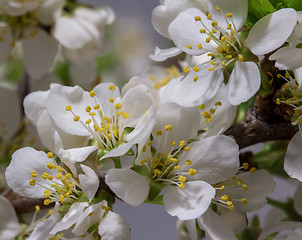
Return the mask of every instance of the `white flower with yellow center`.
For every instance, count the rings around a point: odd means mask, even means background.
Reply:
[[[64,57],[71,61],[79,64],[90,63],[99,55],[107,50],[107,47],[103,40],[104,30],[107,25],[112,24],[115,18],[113,10],[108,7],[91,9],[83,7],[78,7],[73,11],[72,15],[66,16],[61,16],[56,19],[53,31],[53,36],[62,46],[62,53]],[[67,28],[70,31],[66,31]]]
[[[59,43],[44,29],[42,25],[50,26],[53,22],[55,13],[59,12],[65,3],[59,0],[55,1],[49,0],[41,2],[32,0],[34,1],[6,1],[10,10],[4,11],[2,20],[0,24],[0,49],[1,53],[0,60],[0,65],[9,58],[13,58],[17,47],[21,45],[26,72],[33,78],[39,78],[53,67],[59,51]],[[13,13],[15,14],[11,14],[10,9]]]
[[[12,160],[5,173],[7,183],[13,191],[23,196],[31,198],[45,198],[44,203],[46,206],[52,202],[57,202],[71,204],[84,195],[91,201],[93,198],[98,188],[99,184],[98,178],[92,169],[84,165],[80,165],[84,173],[75,176],[59,165],[57,163],[52,153],[46,153],[29,147],[25,147],[16,151],[12,156]]]
[[[239,30],[244,26],[247,17],[248,9],[248,0],[228,0],[224,1],[212,0],[208,0],[208,6],[209,14],[206,15],[196,8],[190,8],[180,13],[169,26],[169,33],[176,46],[183,51],[190,55],[198,55],[207,54],[212,57],[210,61],[191,68],[185,67],[184,71],[188,74],[176,90],[179,101],[190,93],[191,97],[187,105],[197,105],[213,97],[218,90],[224,79],[223,74],[224,70],[231,71],[228,81],[228,99],[232,105],[236,105],[246,101],[257,92],[260,86],[260,73],[256,62],[258,61],[255,55],[259,56],[270,52],[278,48],[285,42],[292,32],[297,20],[297,14],[295,10],[291,9],[282,9],[272,14],[267,15],[256,23],[250,31],[246,40]]]
[[[237,172],[239,163],[238,156],[238,147],[233,140],[225,136],[217,136],[198,140],[188,145],[189,140],[196,137],[200,122],[200,116],[196,108],[184,108],[174,103],[168,103],[160,106],[157,116],[157,122],[152,133],[153,139],[148,141],[143,147],[136,160],[137,165],[132,169],[111,169],[106,176],[106,182],[116,195],[126,202],[135,206],[141,204],[147,197],[152,201],[164,188],[163,201],[165,208],[169,214],[183,220],[194,219],[200,216],[206,211],[215,195],[215,188],[210,185],[219,182],[232,176]],[[158,189],[154,191],[156,185]],[[137,170],[140,174],[133,170]]]
[[[120,96],[119,90],[114,84],[107,83],[97,85],[91,92],[87,92],[77,86],[71,87],[60,86],[56,85],[51,88],[48,99],[47,109],[56,126],[62,131],[72,135],[83,136],[87,136],[93,140],[93,144],[97,145],[102,154],[101,159],[111,157],[120,156],[124,154],[130,149],[132,145],[138,142],[150,133],[154,123],[152,119],[152,109],[153,102],[152,98],[145,87],[141,85],[130,89]]]

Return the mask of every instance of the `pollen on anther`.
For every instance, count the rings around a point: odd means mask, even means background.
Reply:
[[[53,158],[53,153],[49,152],[47,154],[48,159],[49,158]]]
[[[200,69],[196,66],[192,69],[196,72],[200,71],[198,70]]]
[[[186,147],[185,146],[184,151],[189,151],[190,149],[189,145],[188,147]]]
[[[189,73],[190,71],[191,70],[187,67],[186,67],[183,69],[185,73]]]
[[[109,99],[109,102],[113,103],[114,101],[114,100],[111,96]]]
[[[192,168],[190,168],[188,172],[189,175],[194,176],[196,174],[197,170]]]
[[[195,21],[201,21],[201,17],[199,16],[195,16],[194,20],[195,18]]]
[[[197,47],[198,49],[202,49],[203,48],[202,44],[198,44]]]
[[[100,105],[98,104],[93,107],[95,110],[96,110],[100,108]]]
[[[65,108],[66,111],[71,111],[72,109],[73,108],[69,105],[68,104]]]
[[[115,90],[116,88],[116,86],[111,84],[109,86],[109,90]]]
[[[93,97],[97,94],[93,91],[94,90],[90,91],[89,95],[91,96],[89,97]]]
[[[80,117],[78,116],[76,116],[72,119],[76,122],[79,121]]]
[[[228,18],[232,18],[232,13],[226,13],[226,17]]]
[[[90,113],[88,112],[90,112],[92,108],[89,106],[86,107],[86,112]]]
[[[156,135],[161,136],[162,135],[162,131],[161,130],[157,130],[156,133]]]

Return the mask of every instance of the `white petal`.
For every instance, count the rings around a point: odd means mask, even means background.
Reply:
[[[148,56],[154,61],[164,61],[169,58],[179,55],[181,52],[182,54],[182,50],[176,47],[174,47],[166,49],[161,49],[157,47],[156,46],[154,54]]]
[[[117,86],[115,90],[109,90],[109,86],[113,84],[111,83],[100,83],[102,84],[98,84],[93,90],[96,94],[95,98],[96,97],[101,105],[102,111],[102,113],[106,116],[111,117],[113,113],[112,108],[113,106],[109,99],[111,97],[115,100],[117,99],[115,98],[120,98],[120,92],[118,87]]]
[[[150,79],[146,79],[139,77],[132,77],[127,84],[126,83],[122,89],[121,94],[123,97],[126,93],[128,91],[132,88],[133,88],[141,84],[147,87],[148,88],[151,95],[152,96],[155,107],[156,111],[157,110],[159,105],[160,105],[160,98],[158,94],[158,92],[155,88],[153,83]]]
[[[45,25],[52,25],[56,17],[63,8],[65,1],[63,0],[45,0],[41,2],[40,1],[37,11],[37,17],[42,24]]]
[[[149,192],[149,185],[150,181],[148,177],[139,174],[129,169],[111,169],[107,174],[105,179],[106,183],[115,194],[124,201],[133,206],[137,206],[143,203],[147,197]]]
[[[279,47],[285,42],[292,32],[297,22],[297,14],[295,10],[290,8],[285,8],[277,11],[264,17],[257,22],[250,31],[248,36],[244,43],[246,47],[248,47],[254,54],[258,55],[262,55],[271,52]]]
[[[76,202],[74,203],[73,203],[68,211],[61,220],[61,221],[56,224],[51,231],[50,234],[54,235],[58,232],[69,228],[74,224],[75,224],[78,219],[83,212],[85,208],[89,206],[90,205],[86,202]]]
[[[0,239],[5,240],[9,240],[14,239],[18,235],[21,230],[21,226],[20,226],[14,209],[10,202],[4,197],[0,195]]]
[[[234,105],[239,105],[239,104],[248,100],[257,92],[260,87],[261,81],[260,73],[257,65],[253,62],[246,62],[236,61],[235,66],[233,70],[229,79],[228,88],[228,98],[230,103]]]
[[[247,190],[242,188],[240,189],[236,188],[232,190],[232,188],[226,188],[226,190],[220,193],[230,196],[234,199],[240,200],[243,198],[247,198],[247,203],[243,204],[239,201],[234,201],[233,203],[236,211],[243,212],[253,211],[258,209],[264,206],[267,202],[267,196],[272,193],[275,188],[275,184],[271,175],[270,175],[266,170],[262,169],[253,173],[244,173],[237,175],[238,179],[241,179],[243,183],[247,185],[248,189]]]
[[[212,199],[215,195],[215,190],[212,186],[205,182],[201,181],[195,181],[193,182],[189,182],[185,183],[185,187],[182,189],[177,186],[168,185],[165,189],[163,199],[165,209],[169,214],[173,216],[177,216],[181,220],[189,220],[197,218],[201,216],[208,208],[210,204]]]
[[[200,29],[205,27],[199,22],[195,20],[195,16],[200,16],[203,23],[208,29],[212,29],[212,22],[206,18],[205,14],[200,11],[199,9],[189,8],[179,14],[169,26],[169,33],[176,46],[185,52],[191,55],[200,55],[206,52],[211,51],[216,48],[217,45],[212,41],[208,43],[204,40],[209,36],[206,34],[200,33]],[[203,49],[198,49],[197,45],[202,43]],[[188,48],[188,46],[189,45],[192,47]]]
[[[161,4],[164,4],[156,7],[152,12],[152,22],[153,26],[159,33],[168,38],[171,38],[169,37],[168,28],[169,24],[171,23],[180,12],[188,8],[194,7],[200,9],[206,14],[207,8],[206,4],[207,5],[205,0],[194,1],[190,0],[166,0]]]
[[[220,214],[221,218],[222,216],[228,224],[233,230],[235,234],[242,232],[246,227],[248,223],[246,214],[234,211],[224,208],[222,208]]]
[[[105,26],[112,23],[115,19],[115,15],[113,10],[109,7],[100,7],[91,9],[86,7],[77,7],[74,12],[74,15],[78,18],[84,19],[85,20],[91,23],[97,27],[98,29],[102,31]]]
[[[103,240],[131,240],[131,234],[129,226],[124,220],[121,216],[111,211],[108,212],[108,213],[98,226],[98,232],[100,236],[101,236]]]
[[[106,206],[107,206],[107,203],[104,199],[103,201],[97,204],[93,204],[86,208],[79,218],[77,219],[76,224],[72,231],[72,233],[76,234],[78,236],[85,234],[90,227],[95,224],[97,224],[102,220],[104,215],[105,215],[105,210],[101,207]]]
[[[82,136],[90,136],[90,133],[82,126],[80,122],[74,122],[73,119],[74,115],[70,112],[65,110],[65,106],[69,105],[72,107],[72,111],[77,115],[81,117],[80,119],[85,123],[90,117],[86,111],[87,106],[95,107],[95,101],[90,97],[88,92],[86,92],[81,88],[79,86],[71,87],[57,85],[51,88],[48,99],[47,109],[52,118],[57,126],[63,131],[70,134]]]
[[[297,69],[296,69],[292,72],[294,72],[295,79],[300,87],[301,89],[302,83],[302,67]]]
[[[55,225],[59,220],[61,216],[61,214],[59,211],[60,207],[61,209],[61,204],[57,203],[54,208],[53,211],[52,215],[43,221],[39,222],[30,236],[27,240],[43,240],[47,239],[51,237],[50,232]]]
[[[259,236],[257,240],[262,240],[266,239],[267,236],[273,233],[278,232],[284,230],[289,230],[297,228],[301,228],[302,227],[302,223],[300,222],[295,222],[286,221],[278,223],[277,223],[268,227],[263,229],[263,230]]]
[[[237,112],[237,106],[234,106],[228,101],[227,96],[227,88],[225,84],[223,83],[220,88],[217,94],[209,101],[204,103],[205,107],[202,111],[210,111],[210,109],[214,107],[216,102],[220,101],[223,104],[217,108],[215,112],[216,113],[211,116],[212,121],[206,124],[208,127],[207,131],[206,131],[204,136],[208,136],[206,137],[219,135],[222,133],[231,126],[236,116]],[[202,116],[202,122],[203,124],[205,120]]]
[[[26,96],[23,103],[26,116],[27,116],[34,125],[36,125],[42,113],[44,108],[46,108],[47,99],[49,94],[49,91],[37,91],[31,93]]]
[[[146,110],[150,108],[153,103],[152,97],[149,91],[147,86],[141,84],[128,90],[123,96],[120,102],[122,105],[121,111],[125,113],[129,113],[129,117],[123,121],[126,126],[133,127],[137,124],[144,115]]]
[[[188,171],[190,168],[197,169],[197,174],[190,178],[197,180],[202,180],[212,184],[226,180],[232,177],[238,171],[239,165],[239,150],[238,146],[233,139],[229,137],[221,135],[222,136],[215,136],[199,140],[189,145],[190,147],[190,151],[184,153],[180,156],[179,161],[181,167],[179,171]],[[190,160],[192,164],[188,166],[184,165],[186,160]]]
[[[300,181],[302,181],[302,164],[301,160],[302,150],[301,146],[302,138],[301,133],[298,131],[291,140],[287,148],[287,151],[285,156],[284,165],[284,169],[290,177],[298,179]]]
[[[205,102],[212,98],[216,94],[220,87],[223,81],[223,73],[221,70],[211,71],[207,71],[211,64],[206,64],[198,67],[200,71],[196,72],[191,69],[189,74],[180,83],[176,82],[165,89],[163,95],[167,95],[166,100],[167,101],[175,102],[182,106],[189,107],[196,106]],[[197,81],[194,81],[194,76],[198,77]]]
[[[69,17],[63,16],[56,20],[56,22],[55,26],[53,30],[53,35],[64,47],[74,49],[80,48],[84,46],[87,42],[91,41],[92,37],[86,30],[84,27],[79,24],[78,23],[75,19]],[[68,31],[65,30],[68,29]]]
[[[228,24],[225,19],[226,19],[226,16],[222,15],[228,13],[232,13],[232,19],[234,23],[237,30],[239,31],[244,25],[246,21],[248,12],[248,0],[222,0],[224,1],[218,0],[210,0],[212,1],[208,1],[208,7],[209,11],[213,16],[213,20],[217,21],[219,26],[224,28],[225,30]],[[219,12],[215,9],[217,5],[223,12]]]
[[[160,148],[163,153],[169,154],[173,147],[171,144],[171,141],[175,141],[177,145],[181,141],[188,141],[188,140],[196,137],[200,124],[200,115],[197,108],[188,108],[180,106],[174,103],[167,103],[161,105],[157,114],[157,122],[154,127],[153,131],[153,135],[156,142]],[[165,126],[170,124],[172,126],[172,130],[166,133]],[[156,135],[156,131],[161,130],[166,137],[158,136]]]
[[[44,31],[45,30],[40,29],[36,35],[32,37],[30,36],[23,40],[24,48],[23,46],[24,57],[24,61],[26,69],[30,76],[35,78],[39,78],[43,76],[42,75],[51,70],[55,63],[58,54],[59,48],[58,42],[51,36]],[[26,33],[29,34],[31,33]]]
[[[237,240],[235,234],[231,228],[225,220],[217,214],[211,209],[208,209],[208,211],[204,213],[201,217],[197,219],[199,227],[205,231],[206,233],[207,238],[211,240]]]
[[[269,59],[273,61],[276,60],[275,66],[281,70],[290,69],[290,70],[295,69],[302,67],[302,49],[294,47],[283,47],[270,56]]]
[[[5,174],[6,179],[9,186],[15,192],[23,196],[31,198],[44,198],[44,194],[45,188],[38,185],[32,186],[29,184],[29,180],[32,179],[31,174],[32,171],[36,171],[38,175],[38,178],[35,179],[36,183],[40,183],[41,185],[45,185],[46,180],[43,180],[39,175],[41,175],[45,172],[49,174],[53,173],[48,169],[46,165],[49,161],[47,157],[45,152],[41,151],[37,151],[34,149],[29,147],[25,147],[18,150],[14,152],[10,165],[7,168]]]
[[[122,156],[123,155],[131,148],[133,144],[136,144],[132,141],[129,141],[129,142],[122,144],[115,148],[110,151],[99,159],[100,160],[112,157]]]
[[[48,150],[53,152],[56,153],[62,148],[63,148],[63,144],[61,139],[51,118],[46,110],[44,110],[39,118],[39,119],[36,126],[39,137],[41,142]]]
[[[85,146],[87,147],[76,148],[72,148],[64,151],[70,156],[70,157],[69,161],[73,163],[82,162],[86,160],[89,155],[93,152],[99,148],[96,146]]]
[[[81,163],[81,167],[84,173],[85,174],[79,174],[79,180],[83,191],[90,201],[94,198],[96,192],[99,186],[99,179],[95,172],[90,168],[89,167],[82,164]]]

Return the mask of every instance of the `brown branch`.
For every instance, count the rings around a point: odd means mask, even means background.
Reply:
[[[277,116],[272,117],[269,113],[259,115],[259,110],[256,105],[254,109],[249,109],[246,116],[245,121],[237,123],[229,128],[225,133],[225,135],[230,135],[234,137],[236,141],[240,148],[242,148],[258,143],[267,141],[282,140],[290,140],[294,135],[297,131],[297,128],[290,123]]]

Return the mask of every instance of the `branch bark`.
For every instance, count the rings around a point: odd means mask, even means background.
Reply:
[[[249,109],[246,116],[245,121],[237,123],[229,128],[224,134],[233,136],[240,148],[242,148],[258,143],[267,141],[282,140],[290,140],[294,135],[298,129],[289,122],[287,122],[283,119],[275,115],[268,117],[268,113],[263,113],[261,109],[260,110],[256,104],[253,109]]]

